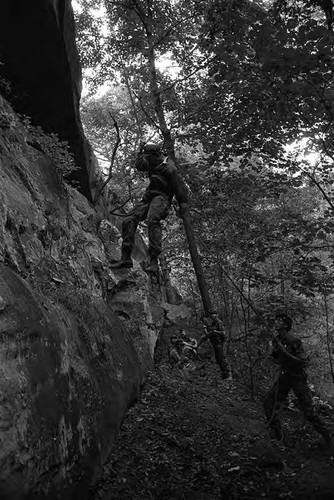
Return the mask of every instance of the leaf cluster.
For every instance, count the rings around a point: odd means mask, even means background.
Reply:
[[[72,172],[78,168],[75,162],[73,154],[69,150],[69,144],[65,141],[61,141],[56,133],[47,133],[39,126],[33,125],[30,117],[24,116],[20,118],[27,135],[26,140],[29,145],[45,154],[55,166],[60,175],[65,178],[69,176]]]

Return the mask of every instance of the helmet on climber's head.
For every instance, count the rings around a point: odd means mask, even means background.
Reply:
[[[135,168],[140,171],[149,171],[151,165],[151,168],[158,165],[162,162],[163,158],[162,148],[161,145],[153,143],[147,143],[142,145],[138,154],[135,164]]]
[[[285,327],[287,331],[290,331],[292,327],[293,321],[291,317],[289,316],[284,312],[280,312],[275,315],[275,324],[276,328],[281,328],[282,326]]]
[[[159,155],[162,153],[162,149],[161,145],[154,143],[146,143],[142,148],[142,154],[151,155]]]
[[[203,318],[203,322],[205,326],[214,326],[212,325],[219,321],[219,319],[218,312],[213,308],[208,311],[207,315]]]

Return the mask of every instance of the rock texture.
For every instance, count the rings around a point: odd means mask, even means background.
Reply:
[[[109,271],[109,260],[119,257],[119,231],[100,212],[94,211],[82,195],[65,184],[48,158],[27,143],[25,130],[6,101],[0,98],[0,397],[0,500],[75,498],[86,498],[88,484],[94,477],[109,451],[127,407],[137,398],[147,370],[151,367],[154,347],[165,314],[159,304],[160,296],[136,260],[133,270]]]
[[[110,450],[126,410],[137,398],[148,370],[152,367],[155,344],[164,319],[169,314],[178,315],[163,304],[165,295],[158,284],[149,281],[140,264],[146,257],[146,246],[138,240],[133,255],[136,264],[132,270],[110,271],[108,262],[120,258],[120,233],[115,221],[107,219],[102,200],[94,210],[91,205],[92,187],[96,181],[91,150],[83,134],[79,112],[81,74],[74,36],[74,23],[70,0],[1,0],[0,5],[0,500],[86,499],[88,490]],[[79,169],[71,174],[71,186],[76,180],[80,192],[65,183],[61,173],[64,166],[52,141],[44,135],[31,136],[31,131],[16,112],[31,117],[33,122],[47,132],[56,132],[62,140],[68,141]]]
[[[16,111],[31,117],[34,123],[42,127],[45,131],[57,133],[61,139],[67,141],[80,169],[72,174],[71,181],[76,182],[80,191],[91,200],[91,190],[94,174],[91,149],[83,133],[79,112],[79,104],[81,89],[81,71],[75,41],[75,29],[72,9],[70,0],[35,0],[31,2],[24,0],[0,0],[0,76],[9,81],[11,87],[10,100]]]

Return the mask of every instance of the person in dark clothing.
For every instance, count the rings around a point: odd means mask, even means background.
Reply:
[[[264,400],[264,409],[267,420],[275,436],[278,440],[282,440],[283,436],[281,423],[278,417],[278,413],[282,405],[286,400],[288,394],[292,389],[298,399],[299,404],[306,418],[323,438],[326,446],[331,446],[331,438],[330,433],[325,424],[315,411],[312,399],[312,395],[307,383],[307,375],[305,369],[307,360],[303,346],[302,341],[290,332],[292,325],[292,319],[287,315],[283,313],[276,316],[275,326],[278,335],[273,341],[272,359],[280,366],[280,373],[274,385],[267,394]]]
[[[120,261],[110,266],[112,268],[131,268],[133,264],[131,257],[132,250],[134,245],[136,231],[140,221],[147,220],[148,230],[150,263],[145,271],[157,272],[158,268],[158,257],[161,252],[161,245],[162,235],[160,221],[166,218],[170,209],[173,197],[175,196],[179,205],[181,215],[187,211],[188,203],[188,191],[186,186],[179,174],[174,162],[162,153],[160,146],[153,144],[146,144],[136,159],[135,167],[139,170],[147,173],[150,181],[149,185],[145,192],[143,197],[139,204],[132,210],[124,220],[122,227],[122,256]]]
[[[181,330],[178,336],[171,336],[171,347],[169,351],[170,358],[174,364],[181,365],[184,360],[187,362],[190,360],[198,359],[197,352],[197,341],[193,338],[188,335],[184,330]]]
[[[204,318],[203,323],[205,334],[198,342],[198,349],[201,344],[209,339],[213,347],[214,352],[216,361],[220,368],[223,380],[231,380],[232,378],[230,368],[224,351],[225,335],[224,327],[223,323],[220,319],[216,311],[212,311],[210,315]]]

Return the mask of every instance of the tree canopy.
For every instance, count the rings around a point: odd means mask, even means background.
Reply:
[[[334,103],[332,2],[324,0],[278,0],[274,1],[228,0],[81,0],[77,16],[78,44],[89,90],[82,103],[82,115],[87,134],[98,156],[108,163],[116,140],[114,122],[118,124],[121,141],[109,188],[115,193],[115,204],[133,203],[141,183],[132,170],[133,157],[141,140],[155,139],[163,142],[168,154],[176,160],[190,190],[194,228],[199,243],[201,258],[215,303],[233,335],[249,334],[257,320],[248,303],[265,313],[281,308],[298,318],[317,321],[319,313],[333,294],[333,134]],[[175,282],[198,312],[200,307],[181,224],[174,215],[167,222],[163,257]],[[101,97],[95,91],[108,80],[109,90]],[[327,344],[329,357],[333,340],[330,334]]]

